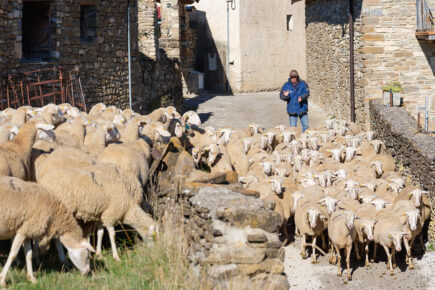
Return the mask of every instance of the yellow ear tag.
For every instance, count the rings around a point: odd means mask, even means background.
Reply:
[[[390,234],[388,234],[388,238],[391,238],[393,236]]]

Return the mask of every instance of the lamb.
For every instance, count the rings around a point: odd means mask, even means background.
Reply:
[[[87,240],[84,238],[83,233],[77,222],[72,215],[60,201],[50,194],[41,186],[37,184],[23,181],[13,177],[0,177],[0,194],[2,202],[0,204],[1,219],[0,224],[0,239],[13,239],[11,250],[6,263],[0,275],[0,286],[6,286],[6,275],[12,263],[16,257],[22,244],[24,243],[28,279],[33,283],[38,282],[34,276],[32,265],[32,254],[31,239],[39,239],[43,245],[53,238],[59,238],[62,243],[68,250],[70,258],[75,266],[80,270],[83,275],[87,274],[90,270],[90,264],[88,255],[88,251],[94,252],[94,250]]]
[[[396,267],[395,256],[396,251],[401,251],[401,246],[403,235],[407,234],[402,231],[403,225],[393,213],[389,212],[384,214],[377,222],[374,228],[374,239],[375,243],[374,258],[376,257],[377,245],[378,244],[384,248],[388,258],[387,269],[391,270],[390,271],[390,275],[394,276],[394,268]],[[391,254],[389,249],[391,248]]]
[[[19,178],[25,180],[30,178],[30,162],[32,147],[35,141],[38,130],[53,130],[53,125],[46,124],[38,120],[34,120],[23,125],[14,139],[0,144],[0,176],[10,176]]]
[[[340,250],[345,249],[347,269],[347,279],[350,280],[352,279],[350,269],[350,255],[352,248],[354,242],[356,237],[356,231],[354,227],[355,213],[351,211],[338,211],[334,212],[328,222],[328,235],[332,243],[335,253],[334,255],[334,251],[331,251],[330,262],[335,262],[335,254],[338,255],[337,267],[338,269],[337,276],[341,277],[341,259]]]
[[[113,256],[116,260],[120,260],[119,256],[116,249],[114,224],[119,221],[126,224],[134,228],[144,240],[149,234],[154,234],[157,229],[156,222],[141,209],[135,197],[129,191],[120,177],[123,172],[108,169],[103,165],[96,165],[91,167],[79,168],[58,168],[47,172],[41,179],[39,183],[47,188],[51,193],[59,198],[63,204],[71,210],[76,219],[83,221],[84,223],[93,222],[101,223],[108,230],[113,252]],[[74,184],[70,183],[72,179],[76,182]]]
[[[317,236],[321,234],[325,230],[327,226],[326,221],[327,223],[326,217],[321,214],[322,210],[319,205],[312,202],[309,202],[304,205],[296,207],[295,216],[295,224],[299,232],[302,236],[301,247],[301,255],[303,259],[307,258],[305,250],[307,245],[306,240],[306,236],[308,235],[313,237],[311,245],[313,248],[312,259],[312,263],[317,263],[317,260],[315,252],[316,247],[319,251],[324,252],[316,246],[316,242]]]

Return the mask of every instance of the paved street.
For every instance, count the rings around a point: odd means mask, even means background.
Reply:
[[[289,121],[286,109],[286,103],[280,100],[277,92],[264,92],[262,93],[254,93],[234,95],[233,96],[212,94],[197,96],[185,99],[184,103],[186,107],[195,109],[200,116],[205,126],[210,126],[219,127],[230,126],[234,128],[242,128],[246,126],[250,123],[257,123],[266,128],[268,128],[283,124],[287,125]],[[322,124],[324,120],[328,117],[317,104],[309,103],[309,125],[314,128]]]

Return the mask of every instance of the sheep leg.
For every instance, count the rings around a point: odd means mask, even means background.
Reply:
[[[333,245],[332,244],[331,242],[330,256],[329,261],[330,264],[334,264],[336,263],[336,259]]]
[[[114,226],[108,226],[107,229],[108,231],[111,244],[112,252],[113,252],[113,256],[116,261],[121,261],[121,260],[118,254],[115,241],[115,231]]]
[[[348,245],[346,248],[346,258],[347,274],[347,278],[348,280],[352,280],[350,268],[350,255],[352,248],[352,242],[349,247]]]
[[[33,245],[33,252],[35,256],[36,264],[39,265],[40,263],[40,256],[39,245],[39,241],[35,239]]]
[[[102,241],[104,234],[104,228],[100,225],[98,225],[97,234],[97,241],[96,256],[101,259],[103,258],[102,255]]]
[[[357,240],[355,240],[354,243],[356,256],[359,261],[361,258],[360,254],[360,250],[359,245]]]
[[[369,258],[368,259],[369,249],[369,242],[366,242],[365,245],[364,249],[365,251],[365,257],[366,257],[365,261],[365,265],[366,267],[370,267]]]
[[[303,259],[306,259],[307,258],[306,251],[306,235],[304,234],[302,235],[301,244],[301,253],[300,253]]]
[[[377,248],[378,246],[376,242],[374,245],[374,254],[372,260],[373,263],[376,257],[377,252]]]
[[[66,264],[66,258],[63,247],[59,239],[55,239],[55,243],[56,249],[58,253],[59,259],[60,260],[62,264]]]
[[[423,235],[421,234],[420,233],[419,238],[420,244],[423,251],[424,251],[425,247],[423,240]]]
[[[411,249],[409,244],[408,239],[405,238],[403,239],[406,251],[406,260],[410,270],[414,270],[414,266],[412,260],[412,256]]]
[[[27,277],[30,282],[36,285],[37,281],[33,274],[32,255],[32,248],[31,241],[27,239],[24,242],[24,246],[26,263]]]
[[[325,249],[326,251],[327,247],[325,237],[324,232],[321,232],[322,244],[322,249]]]
[[[336,245],[334,245],[336,254],[337,254],[337,276],[340,277],[341,277],[342,270],[341,267],[341,257],[340,248]]]
[[[397,267],[396,262],[396,252],[395,248],[392,248],[392,254],[391,252],[392,260],[392,266],[393,268],[391,269],[395,269]]]
[[[392,266],[391,255],[388,247],[384,245],[385,246],[383,246],[386,252],[388,260],[387,265],[387,269],[391,270],[390,271],[390,275],[392,276],[394,275],[394,271]]]
[[[315,249],[316,251],[316,247],[313,245],[316,245],[316,242],[317,236],[314,236],[312,242],[312,263],[315,264],[317,263],[316,254]]]
[[[26,237],[20,234],[16,234],[16,235],[12,243],[11,249],[7,260],[1,273],[0,274],[0,286],[6,286],[6,276],[12,263],[15,259],[18,254],[19,251],[21,246],[26,239]]]

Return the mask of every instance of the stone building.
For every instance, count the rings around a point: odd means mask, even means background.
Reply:
[[[0,2],[0,76],[15,74],[35,69],[52,66],[59,66],[79,69],[85,97],[88,104],[103,102],[125,108],[129,106],[128,49],[127,9],[130,5],[131,65],[132,96],[134,109],[145,112],[160,104],[171,104],[182,106],[182,78],[180,56],[181,37],[180,20],[183,16],[185,4],[193,3],[193,0],[161,0],[161,22],[157,18],[157,7],[156,0],[120,0],[116,1],[104,0],[50,0],[44,1],[22,0],[5,0]]]
[[[288,78],[289,72],[292,68],[298,69],[301,75],[305,77],[305,57],[304,0],[299,1],[295,0],[290,1],[272,0],[265,1],[257,0],[233,0],[230,5],[229,38],[229,60],[230,64],[229,77],[229,85],[232,92],[248,92],[272,90],[279,89]],[[195,65],[196,69],[205,73],[205,88],[211,90],[226,90],[227,80],[227,1],[221,0],[217,1],[202,1],[195,5],[196,11],[190,13],[191,23],[198,28],[198,58]]]
[[[425,33],[416,33],[417,27],[417,12],[421,13],[421,4],[425,2],[428,9],[434,5],[433,1],[377,0],[354,0],[353,11],[354,15],[355,81],[356,119],[359,124],[368,124],[368,100],[382,97],[382,87],[393,81],[398,81],[403,88],[403,103],[406,109],[415,117],[419,111],[423,120],[426,96],[429,100],[429,120],[431,124],[431,130],[435,130],[435,43],[431,36],[434,27],[433,22]],[[307,77],[310,84],[313,99],[320,104],[331,114],[341,118],[350,119],[349,51],[349,0],[307,0],[305,13],[306,21]]]

